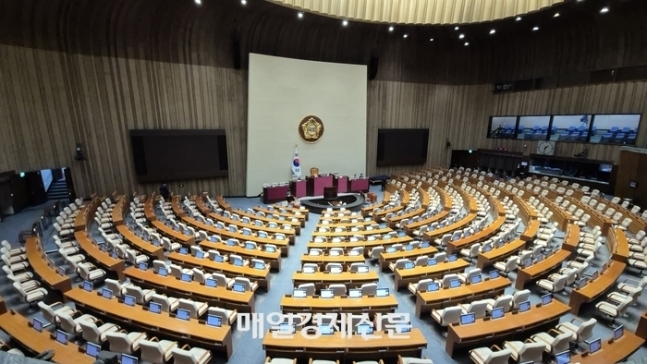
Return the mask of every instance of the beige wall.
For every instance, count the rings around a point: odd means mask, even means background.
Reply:
[[[321,174],[337,172],[343,175],[366,174],[366,95],[367,89],[366,66],[307,61],[255,54],[250,56],[248,111],[247,179],[246,196],[255,196],[262,192],[262,184],[289,181],[292,174],[290,169],[295,145],[297,145],[302,169],[301,178],[309,175],[310,167],[318,167]],[[301,139],[298,130],[299,122],[308,115],[315,115],[322,120],[324,127],[322,138],[313,144]]]

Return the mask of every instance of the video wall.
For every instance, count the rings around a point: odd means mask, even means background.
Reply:
[[[572,115],[548,115],[526,116],[492,116],[490,119],[487,138],[496,139],[541,140],[601,144],[635,145],[638,131],[641,120],[641,114],[574,114]]]

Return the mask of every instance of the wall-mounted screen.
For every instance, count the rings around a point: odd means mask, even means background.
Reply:
[[[517,116],[494,116],[490,118],[490,123],[488,131],[488,138],[505,139],[516,139],[516,134]]]
[[[203,130],[131,130],[130,133],[135,170],[138,182],[142,183],[227,176],[228,172],[227,144],[225,130]]]
[[[573,142],[578,142],[585,143],[587,140],[592,119],[592,115],[557,115],[553,116],[552,124],[550,130],[550,140],[554,141]]]
[[[426,163],[428,147],[429,133],[429,129],[378,129],[377,157],[377,166],[410,165],[418,165]]]
[[[517,139],[526,140],[546,140],[548,137],[548,130],[550,122],[551,116],[520,116],[519,120],[517,132]]]
[[[594,116],[591,132],[590,142],[593,143],[631,145],[635,145],[641,118],[641,114],[598,114]]]

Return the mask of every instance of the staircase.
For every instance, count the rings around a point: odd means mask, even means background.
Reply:
[[[67,185],[65,179],[61,179],[56,181],[52,182],[47,192],[47,196],[48,200],[59,200],[68,198]]]

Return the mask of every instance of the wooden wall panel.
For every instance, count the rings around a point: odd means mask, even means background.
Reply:
[[[182,190],[176,182],[170,187],[179,192],[209,191],[242,196],[245,184],[247,119],[247,65],[249,52],[330,62],[367,64],[372,53],[380,57],[377,79],[368,83],[367,172],[371,174],[401,170],[375,167],[377,129],[389,127],[430,127],[428,165],[448,165],[452,149],[504,148],[527,153],[535,151],[536,142],[486,140],[489,115],[618,112],[647,112],[647,83],[637,82],[587,86],[498,95],[491,93],[490,82],[576,73],[605,68],[647,64],[647,2],[634,0],[615,4],[612,12],[603,17],[593,10],[601,1],[564,3],[562,16],[556,20],[538,13],[526,16],[523,22],[497,22],[497,35],[487,36],[491,24],[479,24],[462,27],[471,45],[464,48],[452,27],[400,27],[392,34],[382,25],[352,23],[344,29],[337,19],[307,15],[303,21],[297,20],[293,10],[262,1],[243,8],[237,0],[204,1],[200,8],[191,1],[161,0],[7,0],[0,3],[0,170],[27,170],[71,166],[77,193],[153,190],[155,185],[137,185],[133,173],[128,130],[138,128],[223,128],[227,130],[230,177],[186,182]],[[590,146],[590,158],[616,159],[620,148],[612,146]],[[232,39],[234,31],[240,35],[242,70],[234,69]],[[556,154],[568,156],[583,149],[585,145],[558,143]],[[75,143],[83,143],[88,159],[85,163],[73,160]],[[645,146],[647,125],[644,121],[638,135],[638,145]],[[540,24],[542,31],[534,33],[527,29],[530,23]],[[404,41],[401,35],[406,31],[411,35]],[[448,138],[453,147],[444,147]]]
[[[369,84],[368,100],[367,163],[369,174],[395,173],[416,168],[408,167],[375,167],[377,149],[376,144],[378,128],[430,128],[430,139],[427,166],[448,165],[451,158],[451,149],[465,150],[470,149],[492,149],[503,147],[510,151],[521,152],[527,155],[536,152],[537,141],[486,139],[489,117],[497,115],[526,115],[594,113],[643,113],[643,117],[636,144],[645,148],[647,139],[647,82],[630,82],[494,95],[487,85],[465,86],[430,85],[384,81],[377,81]],[[588,147],[588,158],[595,159],[618,161],[620,146],[557,142],[555,155],[570,156]],[[445,147],[447,138],[452,143],[451,148]]]
[[[228,195],[242,195],[245,180],[246,140],[246,103],[247,85],[246,72],[214,67],[168,63],[110,57],[97,57],[10,46],[0,46],[3,56],[0,62],[3,80],[1,90],[2,104],[8,104],[5,122],[11,133],[4,133],[24,147],[3,143],[3,147],[14,153],[14,161],[7,161],[3,169],[16,168],[23,170],[69,166],[72,170],[76,189],[82,196],[97,191],[104,193],[116,191],[154,190],[156,185],[138,185],[135,179],[128,132],[132,129],[226,129],[228,139],[230,176],[226,178],[171,183],[171,187],[178,192],[220,191]],[[82,143],[87,158],[85,162],[73,161],[76,142]]]

